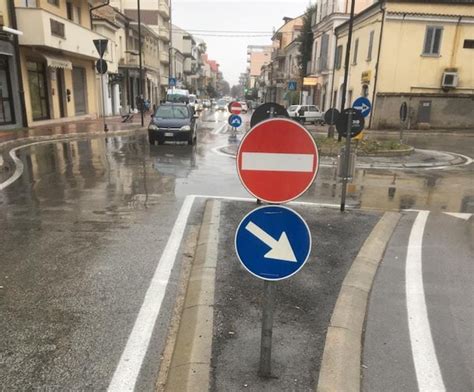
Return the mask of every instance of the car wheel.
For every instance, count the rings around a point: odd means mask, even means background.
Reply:
[[[150,145],[155,145],[156,140],[154,139],[156,138],[149,137],[149,141]]]
[[[189,138],[188,141],[188,145],[193,145],[195,141],[195,136],[191,133]]]
[[[157,140],[158,144],[159,145],[163,145],[164,143],[164,139],[159,139]]]

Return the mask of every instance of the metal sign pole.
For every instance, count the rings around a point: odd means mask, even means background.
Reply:
[[[103,128],[104,132],[108,132],[108,128],[106,122],[106,117],[105,102],[104,85],[104,78],[103,80],[104,75],[105,74],[101,73],[100,82],[101,87],[100,89],[102,97],[102,105],[103,123]]]
[[[353,114],[352,110],[348,110],[348,119],[346,135],[345,151],[344,164],[344,173],[342,189],[340,210],[342,213],[345,209],[346,194],[347,190],[347,185],[349,174],[350,145],[351,141],[352,118]]]
[[[274,282],[265,280],[264,283],[263,309],[262,316],[261,347],[260,358],[260,365],[259,372],[262,377],[271,377],[271,362],[272,340],[273,320],[274,298]]]

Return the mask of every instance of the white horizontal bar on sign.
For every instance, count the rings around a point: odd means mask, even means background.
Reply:
[[[305,172],[312,172],[314,165],[314,154],[299,154],[277,153],[262,153],[244,152],[242,155],[242,170],[267,171]]]

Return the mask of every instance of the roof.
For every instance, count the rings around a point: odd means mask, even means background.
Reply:
[[[105,6],[92,10],[92,20],[94,21],[102,20],[108,22],[116,27],[120,27],[117,22],[119,17],[126,22],[132,21],[131,19],[125,15],[121,13],[118,9],[109,5],[105,5]]]

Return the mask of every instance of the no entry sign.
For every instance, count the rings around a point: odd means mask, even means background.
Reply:
[[[297,198],[305,192],[315,179],[319,162],[317,147],[311,134],[300,124],[288,119],[278,118],[260,122],[247,133],[242,140],[237,153],[237,170],[242,183],[249,192],[258,199],[271,203],[285,203]]]
[[[237,115],[241,113],[242,111],[242,106],[239,102],[233,101],[235,102],[231,102],[228,107],[229,111],[233,114],[237,114]]]

